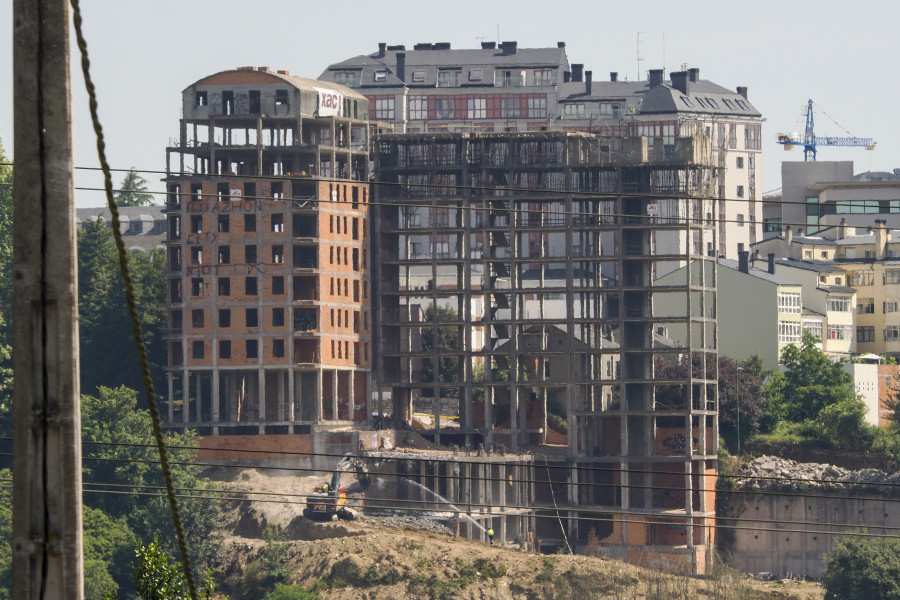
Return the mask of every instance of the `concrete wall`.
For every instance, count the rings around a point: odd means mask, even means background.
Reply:
[[[805,202],[810,184],[822,182],[849,181],[853,175],[853,161],[784,161],[782,165],[782,223],[790,223],[796,232],[799,223],[807,223]]]
[[[900,524],[900,505],[895,498],[847,498],[854,492],[842,491],[833,492],[834,497],[821,497],[827,493],[817,492],[815,497],[799,497],[795,491],[787,494],[741,495],[735,509],[736,524],[733,561],[743,572],[754,573],[768,572],[775,576],[820,577],[825,566],[822,556],[830,550],[834,542],[847,532],[864,528],[868,534],[883,535],[896,535]],[[720,522],[722,528],[733,521]]]
[[[846,363],[842,367],[853,376],[854,389],[858,397],[866,405],[866,414],[865,419],[868,424],[874,426],[879,425],[880,404],[879,399],[879,381],[878,364]]]

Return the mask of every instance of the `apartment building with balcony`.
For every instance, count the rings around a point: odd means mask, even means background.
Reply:
[[[392,122],[397,132],[486,132],[558,130],[592,132],[605,138],[600,149],[612,157],[625,151],[624,139],[646,138],[650,157],[660,163],[674,158],[675,140],[701,134],[711,140],[717,179],[712,193],[716,196],[719,232],[716,246],[703,251],[736,259],[739,252],[762,240],[761,165],[761,140],[762,114],[750,103],[747,86],[731,89],[701,78],[698,67],[671,73],[667,80],[662,69],[649,69],[646,80],[626,82],[613,72],[603,81],[579,63],[570,64],[564,41],[550,48],[522,48],[514,40],[501,43],[485,42],[475,49],[453,49],[449,43],[424,43],[413,46],[379,44],[377,52],[353,57],[331,64],[319,78],[350,86],[370,99],[371,118]],[[683,240],[658,232],[654,243],[676,252]]]
[[[167,149],[166,202],[167,235],[168,351],[167,426],[193,429],[202,435],[281,434],[308,432],[316,425],[366,423],[373,347],[369,274],[368,180],[369,124],[363,117],[368,111],[368,99],[355,91],[333,83],[308,80],[263,67],[230,70],[204,77],[183,90],[179,139]]]

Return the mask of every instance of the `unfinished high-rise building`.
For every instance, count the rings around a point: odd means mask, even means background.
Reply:
[[[547,546],[582,546],[595,539],[606,553],[636,562],[662,558],[705,573],[714,545],[714,500],[717,442],[716,262],[717,234],[716,165],[709,138],[701,133],[673,139],[671,147],[649,145],[646,137],[619,139],[620,151],[609,153],[609,141],[592,134],[543,131],[514,133],[425,133],[383,136],[375,139],[374,279],[377,409],[411,422],[437,443],[486,448],[487,452],[531,452],[536,536]],[[689,332],[686,346],[669,343],[666,328],[676,324]],[[656,275],[678,270],[683,279],[656,286]]]
[[[201,79],[184,90],[179,141],[167,149],[167,281],[169,329],[168,426],[192,428],[200,434],[273,434],[308,433],[315,424],[349,424],[367,421],[372,353],[369,276],[369,123],[367,98],[343,86],[291,76],[288,72],[249,67],[217,73]]]

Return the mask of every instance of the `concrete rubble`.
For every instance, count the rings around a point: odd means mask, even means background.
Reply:
[[[855,471],[827,464],[813,463],[801,463],[788,459],[771,456],[762,456],[743,466],[739,477],[736,481],[737,489],[747,491],[801,491],[820,490],[854,492],[892,496],[900,496],[900,472],[888,473],[878,469],[863,469]]]

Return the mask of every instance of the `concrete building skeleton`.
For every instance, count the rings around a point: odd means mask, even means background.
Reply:
[[[168,423],[208,434],[280,434],[309,432],[312,425],[367,423],[372,352],[369,284],[368,171],[370,123],[363,118],[369,107],[365,97],[343,86],[291,76],[285,71],[249,67],[213,74],[185,89],[179,142],[167,150],[167,284],[169,315]]]
[[[600,135],[546,131],[510,133],[425,133],[383,136],[375,139],[375,225],[376,371],[380,381],[378,412],[388,410],[387,391],[394,417],[410,420],[418,409],[434,421],[426,433],[437,442],[469,446],[484,444],[489,451],[533,451],[546,469],[534,468],[537,536],[549,545],[583,545],[594,529],[605,552],[637,563],[656,555],[705,573],[714,545],[714,509],[717,440],[716,259],[705,251],[716,246],[716,169],[708,136],[676,138],[667,160],[655,160],[645,137],[622,140],[622,150],[610,156]],[[690,334],[684,348],[654,344],[657,329],[682,323]],[[678,379],[655,379],[657,361],[667,359],[690,365]],[[676,232],[685,243],[676,251],[658,251],[653,233]],[[684,265],[684,278],[664,286],[654,285],[654,273],[663,264],[667,272]],[[682,307],[661,317],[654,308],[662,296]],[[412,252],[412,243],[428,244],[424,252]]]

